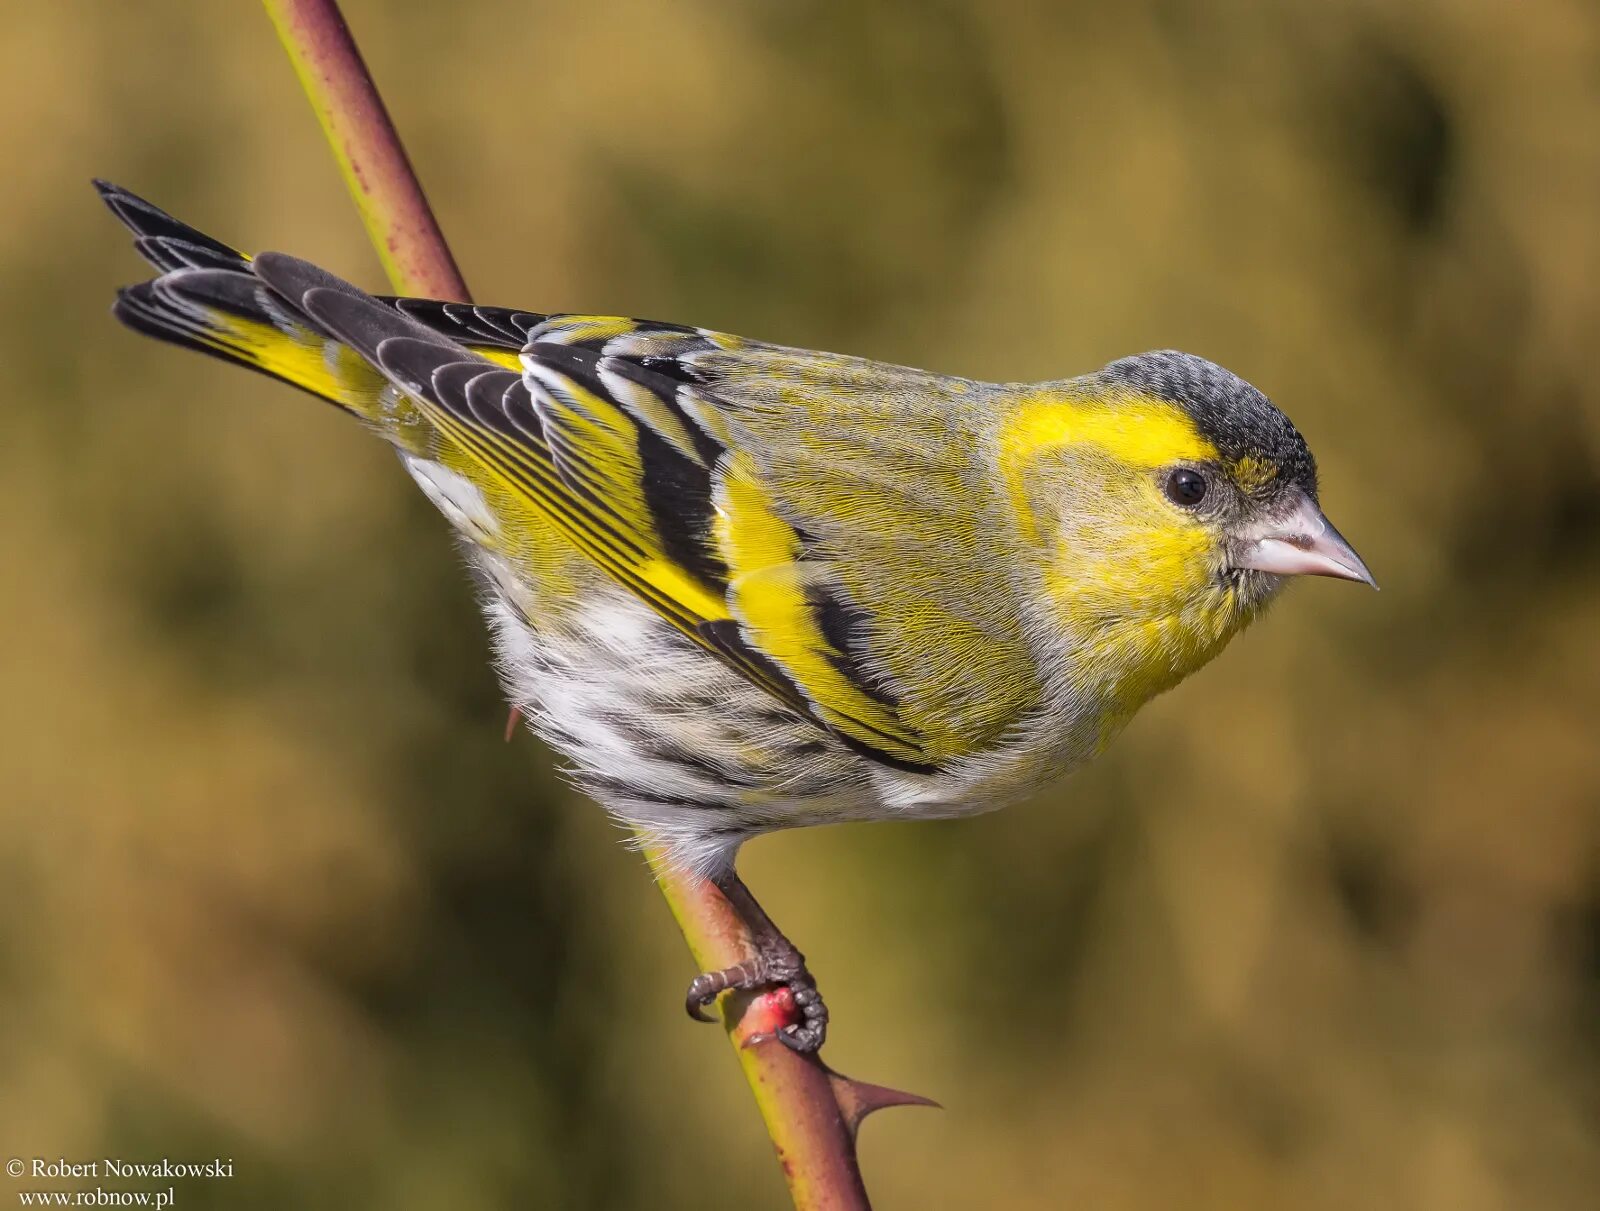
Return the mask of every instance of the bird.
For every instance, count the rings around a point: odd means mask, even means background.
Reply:
[[[375,295],[282,252],[248,255],[187,225],[123,188],[94,182],[157,275],[118,292],[113,314],[134,331],[262,372],[336,405],[389,444],[468,554],[511,708],[559,755],[572,782],[677,869],[715,883],[751,932],[749,959],[692,980],[684,1004],[699,1019],[724,990],[789,990],[795,1008],[775,1039],[803,1055],[823,1046],[829,1014],[805,959],[737,875],[742,843],[770,831],[848,821],[952,818],[993,811],[1096,757],[1142,706],[1207,664],[1297,576],[1325,576],[1377,586],[1365,563],[1321,512],[1316,462],[1301,432],[1259,389],[1207,359],[1168,349],[1124,357],[1088,374],[1040,383],[989,383],[670,323]]]

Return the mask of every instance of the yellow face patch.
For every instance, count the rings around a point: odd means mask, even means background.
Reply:
[[[1024,401],[1000,433],[1000,465],[1020,527],[1030,541],[1039,538],[1024,481],[1025,468],[1041,455],[1071,445],[1092,445],[1102,448],[1116,463],[1142,472],[1179,462],[1203,462],[1217,459],[1217,449],[1199,433],[1192,420],[1176,405],[1148,396],[1082,399],[1054,393],[1041,393]]]
[[[1212,526],[1177,509],[1162,497],[1159,472],[1175,464],[1219,464],[1220,453],[1179,406],[1150,396],[1129,393],[1080,399],[1042,392],[1024,401],[1000,433],[1002,467],[1022,533],[1048,549],[1044,578],[1061,617],[1085,652],[1104,653],[1091,663],[1122,670],[1111,693],[1133,707],[1210,658],[1231,624],[1228,596],[1214,577],[1217,536]],[[1052,487],[1063,494],[1062,512],[1046,524],[1038,514],[1043,502],[1035,493]],[[1041,479],[1035,464],[1045,456],[1069,451],[1085,455],[1064,467]],[[1246,470],[1259,477],[1270,470],[1264,466]]]
[[[1203,461],[1217,458],[1216,448],[1201,435],[1191,419],[1176,405],[1148,396],[1081,399],[1046,392],[1023,402],[1006,427],[1001,439],[1005,448],[1025,457],[1068,444],[1090,443],[1102,446],[1120,462],[1147,469],[1182,460]]]

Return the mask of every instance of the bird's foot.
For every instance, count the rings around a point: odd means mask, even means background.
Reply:
[[[760,939],[756,958],[720,971],[702,973],[689,984],[685,1003],[688,1014],[699,1021],[712,1021],[704,1010],[725,991],[787,991],[791,1021],[770,1031],[753,1034],[743,1044],[752,1046],[775,1039],[797,1053],[810,1054],[819,1050],[825,1040],[829,1014],[801,953],[785,937],[779,936]]]

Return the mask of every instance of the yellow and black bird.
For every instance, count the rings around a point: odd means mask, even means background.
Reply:
[[[1373,582],[1362,561],[1320,512],[1314,458],[1294,425],[1257,389],[1206,359],[1170,350],[1127,357],[1085,376],[1036,384],[990,384],[673,324],[373,296],[286,254],[242,255],[118,187],[97,186],[159,276],[120,292],[115,315],[135,330],[264,372],[338,405],[394,447],[407,471],[457,532],[479,573],[507,694],[536,732],[566,759],[577,785],[682,867],[714,879],[749,923],[759,948],[748,964],[696,978],[687,1000],[695,1015],[724,989],[788,985],[800,1013],[777,1037],[800,1052],[821,1046],[828,1016],[803,959],[737,878],[733,861],[743,841],[770,830],[850,820],[944,818],[992,810],[1092,758],[1144,703],[1207,663],[1297,574]]]

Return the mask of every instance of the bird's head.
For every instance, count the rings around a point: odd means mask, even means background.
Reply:
[[[1216,364],[1192,355],[1164,350],[1118,360],[1093,375],[1028,391],[1000,430],[1000,459],[1024,537],[1038,550],[1050,615],[1092,651],[1111,677],[1134,676],[1146,696],[1170,685],[1211,658],[1292,576],[1319,575],[1375,584],[1365,564],[1320,511],[1314,458],[1297,428],[1260,391]]]

